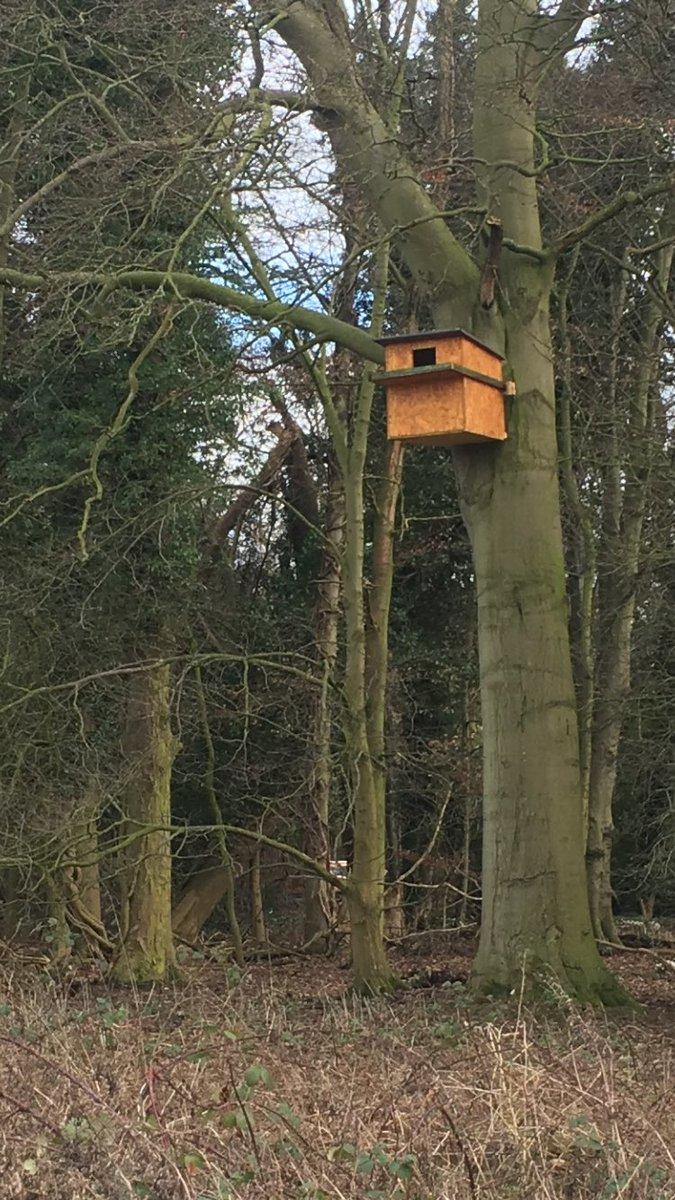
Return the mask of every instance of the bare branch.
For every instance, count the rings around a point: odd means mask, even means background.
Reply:
[[[38,274],[26,273],[9,268],[0,268],[0,283],[30,292],[39,292],[65,285],[102,287],[104,297],[117,290],[170,292],[179,298],[200,301],[240,312],[273,326],[288,327],[311,333],[321,341],[336,343],[369,361],[379,364],[384,362],[384,350],[366,331],[325,313],[300,306],[265,300],[239,292],[227,286],[184,272],[168,273],[155,270],[130,270],[111,275],[94,272],[61,272]]]
[[[541,51],[548,53],[555,52],[562,55],[571,49],[581,26],[589,14],[590,0],[562,0],[554,15],[539,15],[535,42]]]
[[[571,230],[551,246],[548,252],[551,256],[556,256],[568,250],[591,234],[601,225],[619,215],[624,209],[644,204],[649,200],[673,191],[675,187],[675,172],[665,178],[654,182],[641,192],[629,191],[619,195],[609,204],[595,213],[575,229]]]

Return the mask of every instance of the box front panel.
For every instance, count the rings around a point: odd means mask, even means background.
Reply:
[[[411,369],[414,365],[414,351],[420,349],[432,349],[438,346],[438,339],[432,336],[408,342],[393,343],[385,347],[385,370],[390,371]],[[436,358],[440,361],[437,353]]]
[[[465,425],[463,380],[445,378],[436,380],[432,379],[389,383],[387,387],[387,410],[388,438],[393,439],[408,439],[437,437],[461,431]]]

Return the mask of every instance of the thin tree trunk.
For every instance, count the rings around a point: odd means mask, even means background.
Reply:
[[[626,703],[630,692],[631,668],[631,643],[640,560],[641,539],[650,481],[653,392],[664,307],[661,297],[666,295],[674,251],[671,244],[660,253],[656,280],[659,292],[651,295],[646,314],[641,353],[629,420],[626,462],[621,463],[618,447],[616,477],[626,477],[621,495],[612,490],[606,498],[612,514],[603,514],[604,540],[599,591],[598,640],[595,711],[593,720],[587,864],[590,908],[596,937],[616,943],[618,936],[613,914],[611,879],[611,857],[613,837],[613,803],[619,746]]]
[[[472,758],[470,686],[467,680],[464,687],[463,736],[463,752],[465,768],[465,786],[463,810],[463,843],[461,885],[462,895],[459,918],[459,925],[466,925],[468,918],[469,891],[471,879],[471,852],[474,809],[473,766]],[[473,629],[469,641],[469,652],[473,641]]]
[[[353,819],[354,852],[352,868],[346,892],[350,916],[352,959],[355,989],[369,993],[390,990],[394,980],[387,958],[383,934],[384,886],[386,867],[385,798],[382,780],[382,755],[376,768],[370,746],[369,685],[370,680],[366,649],[366,626],[364,588],[364,477],[369,428],[375,385],[373,367],[365,366],[356,392],[352,422],[352,436],[350,441],[325,376],[315,370],[312,374],[322,399],[344,485],[345,505],[345,528],[341,570],[345,621],[346,655],[344,685],[345,713],[345,745]],[[378,252],[375,269],[372,333],[380,332],[384,309],[389,253],[388,243],[383,243]],[[381,686],[377,675],[376,692]]]
[[[58,966],[65,962],[71,955],[73,944],[67,910],[67,899],[65,881],[63,870],[47,873],[46,880],[47,904],[47,930],[45,939],[49,947],[49,956],[52,966]]]
[[[251,907],[251,915],[253,939],[256,949],[264,949],[268,943],[263,901],[261,877],[261,847],[258,843],[254,849],[250,869]]]
[[[80,903],[97,924],[101,925],[102,911],[99,860],[98,829],[98,820],[101,803],[100,789],[97,781],[93,776],[87,786],[81,813],[77,814],[73,829],[73,856],[77,865],[75,871],[75,882]]]
[[[385,732],[387,701],[389,616],[393,576],[395,519],[403,471],[404,449],[402,442],[391,441],[386,444],[383,474],[376,491],[373,545],[372,580],[368,595],[366,631],[366,678],[367,734],[378,804],[384,815],[387,811],[387,784],[388,776]],[[403,932],[402,885],[394,884],[385,894],[385,919],[390,937]]]
[[[132,677],[125,744],[129,773],[126,810],[126,836],[131,839],[125,851],[125,874],[127,883],[128,925],[114,965],[114,976],[118,981],[145,984],[166,979],[176,967],[171,925],[171,846],[169,830],[171,819],[171,777],[175,746],[170,724],[170,674],[168,665],[159,665]]]
[[[386,869],[386,834],[383,754],[374,757],[369,740],[381,717],[378,706],[382,683],[379,664],[370,670],[367,660],[364,591],[364,523],[363,488],[366,446],[374,388],[371,371],[366,369],[359,389],[354,422],[354,432],[345,479],[345,543],[343,559],[343,588],[346,629],[346,656],[345,679],[347,756],[350,765],[354,818],[354,858],[348,895],[351,926],[352,955],[355,989],[366,992],[385,991],[392,986],[393,976],[387,959],[383,936],[384,884]],[[371,616],[380,648],[382,631],[376,601],[376,616]],[[367,693],[368,684],[372,681],[372,700]],[[386,641],[384,663],[386,671]]]
[[[438,77],[438,130],[439,142],[442,153],[448,157],[453,155],[455,144],[455,92],[456,70],[454,38],[454,18],[457,0],[439,0],[437,11],[438,32],[435,43]]]
[[[384,886],[386,859],[385,817],[382,790],[378,785],[368,743],[366,714],[365,673],[366,669],[363,588],[363,514],[362,475],[355,472],[352,478],[346,477],[346,531],[343,577],[347,648],[345,678],[347,758],[350,765],[354,823],[354,857],[348,896],[351,928],[351,944],[355,989],[366,992],[386,991],[392,984],[392,974],[386,955],[383,936]]]
[[[201,668],[197,666],[195,672],[198,705],[202,730],[207,756],[205,783],[210,807],[215,827],[216,839],[220,852],[222,867],[225,874],[225,906],[233,944],[235,960],[240,967],[245,966],[242,935],[236,911],[234,869],[223,824],[222,812],[215,788],[215,751],[209,724]]]
[[[22,895],[21,882],[21,873],[16,867],[5,866],[0,869],[0,937],[5,941],[12,941],[19,934],[27,903],[26,898]]]
[[[4,231],[0,235],[0,267],[7,267],[8,255],[12,230],[8,227],[15,202],[15,184],[19,163],[19,154],[21,143],[21,136],[24,129],[32,76],[32,67],[27,64],[23,71],[16,76],[16,97],[9,117],[5,142],[0,145],[0,228]],[[5,299],[5,286],[0,284],[0,369],[3,363],[5,339],[4,303]]]
[[[330,806],[332,787],[332,713],[331,694],[337,654],[340,605],[340,558],[344,537],[344,495],[342,483],[332,465],[325,522],[325,534],[328,545],[324,557],[319,584],[316,611],[316,650],[322,681],[316,702],[309,795],[309,808],[306,821],[304,847],[306,853],[327,866],[330,858],[329,835]],[[328,944],[328,934],[335,917],[335,898],[331,889],[316,876],[307,876],[304,885],[304,939],[315,952],[325,951]]]
[[[561,344],[562,378],[558,406],[558,428],[561,481],[570,523],[570,538],[573,562],[573,576],[570,595],[570,622],[579,730],[579,754],[584,828],[587,828],[588,816],[594,676],[593,616],[596,579],[596,539],[590,512],[582,497],[574,470],[574,457],[572,439],[572,403],[573,391],[572,344],[568,326],[568,293],[579,255],[578,248],[571,256],[570,266],[558,290],[558,308]]]

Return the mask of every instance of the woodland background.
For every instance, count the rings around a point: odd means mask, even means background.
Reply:
[[[245,1047],[246,1037],[285,1074],[304,1055],[298,1095],[325,1049],[302,1042],[313,1021],[350,1055],[364,1055],[381,1011],[360,1001],[337,1017],[312,1016],[307,996],[336,997],[348,980],[349,910],[328,876],[354,857],[354,768],[344,596],[345,495],[360,479],[344,475],[327,411],[353,436],[363,387],[358,337],[350,349],[287,316],[298,307],[365,328],[380,303],[382,334],[432,327],[428,298],[327,144],[330,113],[306,103],[297,63],[254,5],[6,0],[0,16],[0,533],[0,945],[6,970],[29,982],[7,985],[9,1038],[25,1046],[40,1029],[39,1053],[81,1082],[93,1066],[65,1049],[73,976],[86,993],[81,1012],[101,1055],[121,1064],[154,1020],[165,1034],[200,1009],[176,1054],[221,1055],[223,1005],[237,1004],[235,1065],[254,1099],[274,1083]],[[551,300],[566,581],[588,830],[587,865],[594,933],[601,943],[647,948],[643,978],[630,955],[611,960],[635,995],[662,1004],[675,899],[672,713],[674,709],[672,197],[663,183],[672,167],[672,33],[666,6],[656,0],[624,0],[577,24],[576,47],[551,60],[537,102],[535,174],[545,241],[562,245]],[[186,1066],[179,1118],[151,1096],[169,1084],[145,1074],[154,1131],[137,1131],[132,1174],[111,1184],[105,1149],[96,1179],[76,1156],[113,1135],[77,1105],[44,1119],[62,1129],[75,1119],[59,1169],[75,1195],[360,1195],[576,1195],[666,1196],[664,1148],[632,1107],[636,1080],[610,1099],[597,1082],[616,1045],[581,1016],[534,1033],[542,1108],[529,1142],[519,1117],[510,1142],[501,1115],[525,1102],[516,1081],[523,1027],[497,1006],[464,1027],[465,994],[447,1022],[438,991],[405,1014],[387,1009],[391,1042],[371,1068],[376,1074],[418,1039],[439,1071],[439,1050],[493,1064],[491,1114],[463,1114],[448,1151],[416,1146],[406,1113],[398,1150],[372,1114],[312,1129],[327,1158],[319,1171],[289,1109],[279,1119],[298,1153],[255,1134],[235,1083],[227,1136],[244,1156],[234,1172],[190,1125],[206,1067]],[[474,568],[449,452],[387,445],[382,388],[375,388],[363,465],[363,635],[383,670],[381,772],[387,783],[384,933],[397,973],[462,987],[480,917],[483,759]],[[375,106],[396,105],[400,143],[453,234],[490,265],[490,216],[477,200],[472,97],[478,19],[471,3],[350,7],[355,52]],[[567,1084],[541,1050],[549,1037],[573,1075],[579,1055],[592,1107],[566,1112],[569,1145],[547,1146]],[[180,272],[231,290],[231,308],[180,287],[109,286],[116,272]],[[118,1000],[102,979],[142,984],[172,978],[183,971],[170,1001]],[[24,1150],[15,1195],[35,1195],[51,1131],[38,1125],[38,1150]],[[625,1134],[617,1143],[595,1123],[626,1101]],[[650,1039],[627,1025],[624,1035],[647,1077]],[[330,1083],[318,1066],[313,1121],[330,1108]],[[257,1026],[266,1004],[280,1030],[276,1051]],[[407,1087],[397,1068],[393,1111]],[[152,1179],[137,1164],[159,1154]],[[305,967],[282,955],[302,948]],[[30,982],[37,965],[50,984]]]

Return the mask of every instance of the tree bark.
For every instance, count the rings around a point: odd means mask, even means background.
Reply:
[[[21,73],[17,76],[15,100],[11,108],[6,131],[6,139],[0,147],[0,228],[5,227],[12,212],[15,195],[15,184],[19,163],[19,155],[21,139],[25,124],[32,77],[32,66],[26,65]],[[3,363],[5,340],[5,326],[4,313],[5,287],[0,284],[0,369]],[[0,268],[7,266],[9,249],[11,238],[11,229],[0,236]]]
[[[386,445],[383,473],[376,491],[373,545],[372,578],[368,593],[366,629],[366,678],[367,734],[378,807],[386,821],[388,773],[386,749],[386,726],[389,643],[389,618],[393,577],[395,521],[403,471],[404,449],[402,442],[390,441]],[[402,886],[396,883],[385,891],[385,924],[391,937],[403,932]]]
[[[346,505],[346,527],[343,572],[347,646],[345,678],[347,756],[350,768],[354,819],[354,856],[348,895],[355,990],[371,993],[389,990],[394,979],[386,955],[383,936],[384,888],[386,860],[385,816],[382,789],[377,778],[368,740],[365,684],[366,674],[365,621],[363,587],[363,550],[364,546],[362,472],[356,471],[345,479]]]
[[[168,665],[160,665],[132,677],[125,744],[129,778],[126,794],[126,836],[132,839],[124,850],[128,900],[128,924],[114,964],[114,976],[118,981],[145,984],[165,980],[175,970],[175,955],[171,926],[171,847],[169,829],[171,818],[171,777],[175,746],[170,724],[170,674]]]
[[[329,491],[324,525],[327,544],[322,566],[315,617],[316,647],[322,682],[316,701],[314,724],[308,810],[305,826],[304,850],[313,858],[327,865],[330,857],[329,824],[332,783],[332,710],[331,695],[337,655],[340,606],[340,559],[344,538],[344,499],[343,486],[333,461],[330,467]],[[304,939],[316,953],[327,949],[329,930],[334,921],[335,898],[331,889],[318,877],[309,875],[304,882]]]
[[[197,942],[204,926],[226,894],[228,885],[227,871],[221,864],[216,863],[201,869],[190,877],[172,912],[172,929],[176,937],[192,945]]]
[[[579,751],[583,818],[586,829],[588,816],[594,677],[594,602],[596,582],[596,540],[591,513],[582,496],[574,469],[574,450],[572,441],[573,349],[568,324],[568,292],[580,253],[579,246],[571,256],[571,263],[558,289],[558,311],[561,346],[561,384],[558,402],[558,433],[561,483],[570,526],[569,538],[571,559],[570,604],[570,628],[579,731]]]
[[[81,812],[77,814],[73,827],[73,857],[76,863],[74,878],[80,903],[97,924],[102,924],[102,910],[99,863],[98,828],[98,820],[101,802],[100,790],[96,779],[92,777],[87,786]]]
[[[577,719],[571,664],[558,487],[555,400],[549,315],[552,265],[505,248],[500,268],[505,344],[518,398],[510,406],[508,439],[501,448],[463,449],[456,454],[463,507],[472,542],[478,594],[478,634],[484,747],[483,904],[480,940],[473,980],[481,989],[511,989],[550,982],[583,999],[615,1001],[623,995],[599,957],[592,931],[584,877],[584,841]],[[532,17],[519,4],[493,0],[480,0],[474,138],[475,154],[488,165],[481,171],[481,193],[489,211],[501,219],[508,240],[538,250],[542,246],[534,168],[535,98],[540,66],[531,39]]]
[[[9,866],[3,866],[0,870],[0,938],[5,941],[11,941],[19,935],[23,918],[26,912],[27,902],[22,893],[21,884],[21,874],[17,867]]]
[[[215,750],[211,733],[201,671],[198,665],[195,669],[198,707],[202,731],[206,749],[206,763],[205,782],[209,804],[214,822],[216,839],[220,854],[225,881],[225,906],[232,938],[235,960],[240,968],[244,966],[243,940],[236,910],[235,883],[233,864],[224,827],[222,812],[215,788]]]
[[[250,868],[251,910],[251,918],[253,939],[256,949],[262,949],[267,946],[268,942],[263,900],[261,874],[261,847],[259,843],[254,847]]]
[[[613,837],[613,803],[620,738],[631,679],[631,646],[641,554],[641,541],[650,480],[653,393],[661,327],[673,256],[673,244],[661,251],[656,277],[657,288],[648,302],[627,434],[629,440],[624,462],[616,446],[615,487],[607,489],[603,497],[603,544],[600,557],[597,667],[595,684],[596,698],[592,728],[587,865],[590,909],[596,938],[614,942],[619,940],[613,913],[611,878],[611,857]]]
[[[58,967],[70,957],[73,945],[73,940],[68,919],[66,884],[63,870],[53,872],[49,872],[46,876],[47,916],[48,927],[45,939],[49,947],[49,955],[52,966]]]

